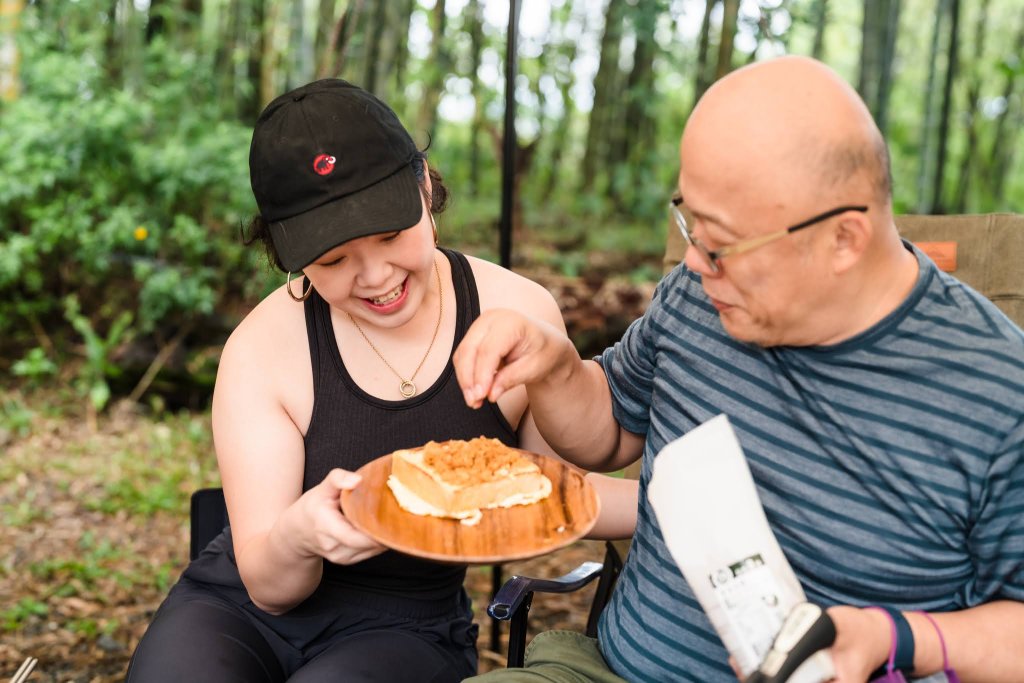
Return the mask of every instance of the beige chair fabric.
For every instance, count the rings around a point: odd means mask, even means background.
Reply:
[[[945,216],[903,215],[896,216],[897,226],[904,238],[916,244],[932,257],[939,266],[992,301],[1019,326],[1024,327],[1024,214],[966,214]]]
[[[991,300],[1019,326],[1024,327],[1024,215],[998,213],[938,216],[922,215],[899,215],[895,217],[897,227],[904,238],[918,245],[943,269]],[[682,261],[687,246],[670,215],[663,267],[666,273]]]

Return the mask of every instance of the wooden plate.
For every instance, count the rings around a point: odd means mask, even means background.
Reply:
[[[584,476],[556,459],[520,450],[521,454],[535,462],[552,482],[552,493],[545,499],[534,504],[484,510],[481,522],[472,526],[464,525],[457,520],[416,515],[401,509],[386,482],[391,472],[391,456],[387,455],[370,462],[357,471],[364,478],[356,489],[343,491],[341,501],[343,512],[356,528],[391,549],[420,558],[459,564],[488,564],[528,558],[547,553],[567,545],[580,538],[590,530],[596,521],[600,504],[594,489]]]

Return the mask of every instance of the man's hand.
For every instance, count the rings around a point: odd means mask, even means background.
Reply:
[[[834,606],[827,610],[836,627],[836,639],[831,651],[836,672],[835,683],[865,683],[872,672],[887,661],[891,643],[891,629],[887,616],[880,611],[872,609],[863,609],[847,606]]]
[[[544,322],[528,318],[511,310],[500,309],[485,312],[471,325],[453,356],[454,365],[467,405],[474,408],[480,407],[485,399],[494,402],[506,391],[517,386],[548,380],[557,368],[573,365],[561,361],[571,359],[575,351],[565,334]]]

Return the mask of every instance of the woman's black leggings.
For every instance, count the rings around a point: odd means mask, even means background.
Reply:
[[[475,673],[475,653],[455,645],[451,640],[475,639],[475,626],[467,628],[463,619],[410,620],[364,606],[344,608],[346,626],[330,625],[323,633],[308,635],[308,647],[297,648],[248,611],[217,595],[179,584],[158,612],[136,650],[127,673],[126,683],[188,682],[193,683],[318,683],[322,682],[455,683]],[[323,629],[322,619],[311,619],[309,626]]]

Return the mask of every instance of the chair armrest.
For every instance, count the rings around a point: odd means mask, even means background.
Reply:
[[[598,577],[603,566],[600,562],[584,562],[571,572],[553,579],[543,579],[525,576],[513,576],[504,584],[492,600],[488,608],[488,614],[497,620],[510,620],[526,598],[534,592],[557,593],[566,593],[578,590]]]
[[[531,606],[534,592],[565,593],[577,590],[599,577],[605,566],[598,562],[585,562],[569,573],[554,579],[544,579],[515,575],[505,583],[493,598],[487,610],[489,615],[498,620],[510,621],[508,656],[507,663],[509,667],[522,667],[524,662],[527,625],[527,616]]]

